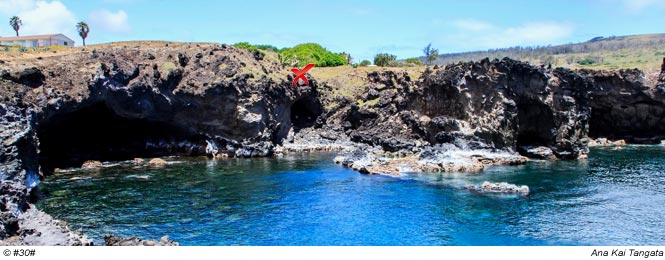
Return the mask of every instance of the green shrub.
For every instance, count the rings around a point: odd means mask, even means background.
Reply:
[[[362,60],[359,65],[360,66],[366,66],[371,65],[371,62],[368,60]]]
[[[240,43],[233,44],[233,46],[238,48],[245,49],[250,50],[248,51],[253,51],[257,49],[257,47],[247,42],[238,42]]]
[[[665,51],[661,51],[663,52],[655,52],[655,55],[658,56],[665,56]]]
[[[345,55],[333,53],[327,50],[320,45],[315,43],[306,43],[304,44],[300,44],[290,48],[283,49],[280,53],[284,59],[284,63],[288,65],[292,65],[296,64],[301,67],[311,63],[319,67],[326,67],[346,65],[347,61]]]
[[[259,45],[255,45],[256,48],[262,50],[269,50],[275,52],[280,52],[280,50],[276,47],[271,45],[261,44]]]
[[[279,62],[284,65],[296,65],[301,67],[311,63],[319,67],[325,67],[345,65],[348,63],[347,56],[343,54],[339,54],[333,53],[327,50],[320,45],[315,43],[308,43],[297,45],[291,48],[287,48],[279,49],[275,46],[263,44],[261,45],[253,45],[247,42],[240,42],[232,45],[235,47],[252,51],[258,50],[263,57],[265,53],[259,50],[269,50],[277,53],[277,57]]]
[[[385,66],[390,66],[390,65],[395,63],[396,59],[396,56],[391,54],[385,53],[379,53],[381,54],[377,54],[374,59],[374,64],[378,66],[384,67]]]
[[[590,57],[587,57],[583,59],[576,62],[580,65],[592,65],[596,63],[595,59],[594,59]]]
[[[424,65],[422,61],[418,58],[409,58],[405,60],[406,64],[406,65],[411,66],[422,66]]]

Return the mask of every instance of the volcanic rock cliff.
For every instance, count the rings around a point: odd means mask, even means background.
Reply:
[[[362,78],[363,89],[358,96],[339,96],[330,90],[346,87],[332,82],[320,82],[309,74],[310,86],[291,86],[292,74],[284,67],[260,53],[237,49],[228,45],[159,43],[148,46],[124,45],[82,49],[64,55],[0,61],[0,179],[0,238],[21,237],[16,243],[54,244],[34,239],[40,228],[31,226],[30,218],[44,215],[28,202],[29,192],[40,180],[58,168],[79,167],[87,160],[127,160],[137,157],[211,154],[241,157],[268,156],[277,153],[324,147],[346,148],[351,150],[335,160],[362,172],[394,174],[403,171],[478,171],[486,165],[525,163],[526,157],[573,159],[586,156],[588,136],[622,138],[637,142],[656,142],[664,132],[665,67],[657,86],[648,86],[642,72],[635,70],[607,72],[551,69],[509,59],[463,63],[426,70],[416,78],[398,70],[378,70],[367,72]],[[67,239],[60,244],[87,244],[84,238],[60,224],[54,224]]]
[[[307,120],[315,120],[321,105],[316,94],[316,80],[310,80],[311,87],[301,86],[291,87],[291,76],[285,69],[273,62],[265,62],[262,55],[223,45],[165,44],[159,47],[123,46],[95,49],[64,55],[25,60],[16,59],[0,62],[0,123],[1,135],[0,176],[2,180],[3,212],[7,212],[7,219],[18,216],[29,206],[25,201],[27,191],[38,183],[40,176],[51,174],[57,168],[80,166],[85,160],[127,160],[136,157],[150,157],[172,155],[204,155],[207,151],[241,157],[264,156],[270,155],[274,144],[286,136],[292,124],[308,124]],[[16,233],[16,228],[5,226],[2,238]],[[300,108],[293,114],[291,107]]]

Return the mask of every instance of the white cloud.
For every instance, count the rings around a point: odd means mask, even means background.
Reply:
[[[491,38],[487,40],[493,40],[498,43],[501,43],[506,46],[523,45],[542,45],[551,44],[569,37],[571,36],[574,30],[572,25],[552,22],[537,22],[533,23],[529,23],[514,27],[507,28],[498,33],[487,35]]]
[[[74,39],[77,35],[75,25],[77,22],[76,16],[62,3],[58,1],[12,0],[0,0],[0,8],[2,14],[8,17],[16,15],[21,18],[23,24],[18,32],[22,35],[28,35],[51,34],[62,33]],[[7,32],[3,29],[3,34]]]
[[[479,31],[486,30],[494,28],[495,27],[491,24],[486,22],[473,19],[459,19],[461,20],[456,20],[452,22],[452,26],[453,25],[458,28],[464,30]]]
[[[556,44],[570,37],[574,31],[574,26],[568,23],[552,22],[531,22],[509,27],[502,27],[481,21],[469,20],[458,20],[451,24],[458,29],[458,33],[448,36],[444,41],[450,42],[458,48],[469,51],[474,50],[494,48],[500,48],[516,46],[527,46]]]
[[[112,12],[108,10],[98,10],[92,12],[88,17],[88,23],[90,26],[91,31],[95,30],[99,30],[103,32],[110,33],[115,33],[122,34],[130,32],[131,30],[128,19],[128,16],[126,12],[122,10],[116,12]]]
[[[657,7],[664,8],[665,6],[665,1],[659,0],[620,0],[623,4],[626,9],[630,12],[637,13],[652,7]]]
[[[0,0],[0,14],[8,16],[13,16],[18,14],[23,11],[29,10],[34,8],[36,1],[24,0]]]

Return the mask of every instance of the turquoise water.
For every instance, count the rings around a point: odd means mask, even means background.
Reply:
[[[281,158],[235,159],[222,160],[188,159],[160,169],[122,165],[95,171],[77,171],[56,175],[39,184],[45,198],[37,206],[55,216],[66,220],[75,228],[80,228],[99,244],[107,233],[156,239],[166,234],[183,245],[665,245],[665,148],[654,146],[631,146],[619,151],[608,149],[593,149],[587,161],[531,162],[522,166],[492,167],[480,174],[418,174],[399,178],[362,175],[332,163],[332,153],[289,156]],[[467,191],[464,186],[481,183],[486,180],[496,182],[501,181],[530,186],[532,193],[528,196],[488,195]]]

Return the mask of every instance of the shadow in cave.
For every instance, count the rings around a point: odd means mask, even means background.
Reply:
[[[322,109],[321,104],[318,99],[312,98],[307,98],[296,101],[291,107],[290,110],[290,117],[291,123],[295,131],[304,128],[308,127],[312,127],[315,123],[317,119],[322,113]]]
[[[518,124],[519,122],[517,141],[517,147],[528,146],[549,146],[553,144],[555,137],[553,113],[551,109],[543,104],[531,103],[517,104],[518,112]]]
[[[617,104],[611,107],[603,106],[592,106],[591,113],[589,120],[589,129],[588,136],[594,139],[603,137],[612,140],[622,139],[629,143],[644,144],[658,144],[665,136],[665,126],[661,123],[664,113],[659,104],[647,103],[636,103],[631,105],[621,104]],[[648,107],[648,109],[642,109],[642,114],[638,109],[639,106]]]
[[[117,115],[104,104],[100,103],[71,112],[54,116],[48,120],[40,122],[37,132],[40,143],[39,163],[45,173],[50,174],[54,168],[79,167],[85,160],[113,161],[128,160],[139,157],[153,157],[173,155],[199,155],[204,153],[205,141],[172,124],[141,119],[128,119]]]

